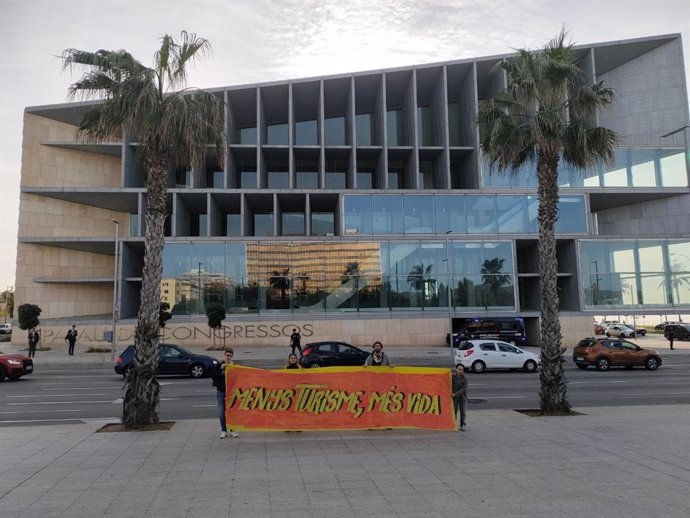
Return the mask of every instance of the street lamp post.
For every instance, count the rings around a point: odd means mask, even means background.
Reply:
[[[113,296],[112,323],[111,352],[111,361],[114,361],[115,357],[115,351],[117,339],[117,324],[119,317],[119,255],[119,221],[112,218],[112,221],[115,225],[115,248],[114,252],[115,256]]]
[[[201,268],[203,264],[202,262],[198,262],[198,287],[199,309],[199,314],[203,313],[202,291],[201,278]]]
[[[446,259],[442,262],[446,262],[447,284],[448,319],[449,331],[449,345],[452,350],[453,344],[453,330],[452,307],[451,275],[451,259],[449,243],[449,235],[454,231],[450,230],[445,232],[446,250]]]

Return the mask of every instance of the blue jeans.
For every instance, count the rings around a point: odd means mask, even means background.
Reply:
[[[221,427],[221,431],[227,432],[225,412],[225,392],[217,391],[216,394],[217,401],[217,405]]]
[[[460,426],[464,426],[466,423],[466,410],[467,400],[465,396],[461,398],[453,398],[454,404],[454,408],[457,416],[458,412],[460,415]]]

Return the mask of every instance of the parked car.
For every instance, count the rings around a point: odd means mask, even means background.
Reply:
[[[335,366],[359,366],[363,365],[369,353],[347,343],[336,341],[323,341],[306,344],[303,349],[302,355],[299,361],[303,367],[312,368]]]
[[[200,378],[211,375],[213,369],[218,362],[215,358],[209,356],[196,354],[188,351],[179,346],[172,344],[159,344],[159,362],[158,375],[188,375],[194,378]],[[126,377],[128,373],[134,364],[134,345],[130,345],[118,356],[114,369],[116,373]]]
[[[6,377],[12,380],[16,380],[25,375],[33,373],[33,360],[27,356],[19,354],[0,354],[0,382],[4,381]]]
[[[664,335],[667,339],[670,332],[673,331],[675,340],[690,340],[690,324],[676,323],[678,324],[669,324],[665,326],[664,331]]]
[[[612,336],[626,338],[634,338],[636,334],[634,329],[622,324],[617,324],[615,325],[609,325],[605,330],[604,334],[608,337]]]
[[[663,331],[667,325],[672,324],[680,324],[680,322],[676,321],[664,321],[660,323],[656,325],[655,325],[654,329],[656,330]]]
[[[585,369],[591,365],[604,372],[613,366],[622,366],[629,368],[636,366],[643,366],[649,370],[656,370],[662,363],[662,359],[658,352],[652,349],[642,348],[631,342],[624,340],[605,338],[588,338],[580,341],[573,351],[573,360],[579,369]]]
[[[11,334],[12,332],[12,324],[10,323],[2,323],[4,324],[0,324],[0,334]]]
[[[495,340],[469,340],[461,342],[453,351],[454,365],[461,364],[466,368],[476,373],[480,373],[488,369],[520,369],[530,372],[535,372],[542,361],[539,356],[506,342]]]
[[[594,327],[594,334],[597,335],[604,335],[606,331],[606,327],[604,325],[600,324],[595,324]]]

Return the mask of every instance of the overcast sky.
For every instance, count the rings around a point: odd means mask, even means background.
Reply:
[[[686,73],[690,66],[690,1],[681,0],[421,0],[112,0],[0,0],[0,90],[0,175],[2,197],[0,207],[0,291],[14,285],[23,109],[29,106],[66,102],[67,88],[79,76],[61,72],[58,57],[66,47],[88,50],[125,48],[148,66],[162,34],[178,35],[182,28],[212,41],[214,56],[192,69],[188,84],[199,87],[214,87],[417,64],[502,53],[521,47],[536,48],[550,40],[564,24],[571,32],[575,43],[583,44],[671,33],[683,33]]]

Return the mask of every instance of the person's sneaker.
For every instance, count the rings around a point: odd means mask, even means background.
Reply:
[[[220,439],[223,439],[227,437],[227,433],[226,431],[222,431],[219,436]]]
[[[466,431],[466,427],[465,425],[461,425],[460,430],[461,431]]]
[[[239,436],[239,434],[233,431],[229,431],[230,437],[234,438],[238,438]]]

